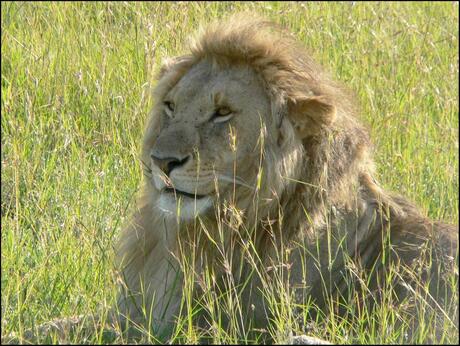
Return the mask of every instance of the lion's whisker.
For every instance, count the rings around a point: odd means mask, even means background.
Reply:
[[[256,188],[255,187],[250,185],[247,183],[241,178],[237,176],[230,176],[222,174],[216,174],[217,178],[220,180],[232,183],[235,183],[244,187],[254,190],[256,190]]]
[[[140,160],[143,166],[143,170],[148,171],[146,172],[152,173],[152,170],[149,165],[147,165],[142,159]]]

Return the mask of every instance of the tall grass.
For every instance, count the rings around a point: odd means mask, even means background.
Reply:
[[[382,183],[386,188],[407,195],[431,218],[458,223],[458,3],[234,3],[144,3],[132,2],[42,3],[2,2],[1,125],[1,197],[1,274],[2,338],[11,332],[21,333],[53,318],[88,313],[112,305],[115,292],[112,265],[114,243],[124,219],[128,216],[142,174],[139,159],[141,133],[152,101],[149,96],[154,82],[152,76],[163,58],[180,54],[188,36],[201,24],[240,10],[253,10],[281,23],[308,47],[314,57],[354,91],[361,105],[363,122],[367,123],[376,149],[375,157]],[[403,334],[390,328],[399,312],[384,304],[377,310],[348,319],[336,319],[335,314],[312,321],[306,300],[301,318],[311,334],[345,343],[360,342],[372,343],[405,341]],[[240,330],[238,303],[230,295],[213,296],[210,290],[202,299],[212,317],[214,342],[256,341],[257,337]],[[274,318],[269,334],[281,341],[289,330],[302,330],[288,304],[278,304],[284,295],[267,286],[266,299],[273,302]],[[197,342],[202,332],[194,326],[194,311],[201,308],[191,301],[173,334],[173,341]],[[438,341],[447,343],[458,341],[458,329],[446,324],[446,331]],[[430,321],[425,321],[413,341],[423,342],[431,337]],[[231,328],[224,330],[219,323],[225,311]],[[85,341],[102,342],[104,336],[98,332]],[[82,334],[76,333],[70,341],[76,343],[84,341]],[[192,290],[191,275],[184,289]],[[350,306],[349,317],[359,313]],[[149,341],[158,342],[154,334]]]

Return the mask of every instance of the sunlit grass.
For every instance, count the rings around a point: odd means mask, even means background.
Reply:
[[[1,245],[2,337],[11,332],[19,333],[55,318],[107,310],[114,300],[113,247],[123,221],[129,214],[142,174],[139,156],[143,127],[152,101],[149,97],[153,84],[153,74],[163,58],[180,54],[189,35],[201,24],[247,8],[262,13],[286,26],[308,47],[314,57],[354,91],[362,109],[362,119],[368,126],[376,148],[375,157],[381,181],[386,188],[407,195],[431,218],[458,223],[458,3],[133,3],[14,3],[2,2],[1,125],[1,192],[2,241]],[[398,310],[383,304],[376,312],[357,311],[350,305],[348,321],[334,315],[311,318],[308,300],[300,310],[308,333],[338,342],[387,343],[404,341],[404,336],[385,327],[401,317]],[[238,304],[230,294],[206,291],[202,304],[212,317],[214,342],[255,342],[254,336],[240,330]],[[289,330],[302,331],[288,304],[289,294],[280,287],[264,286],[275,317],[268,334],[281,340]],[[185,283],[187,314],[181,316],[173,335],[175,341],[196,342],[203,332],[195,328],[193,311],[201,308],[192,301],[193,277]],[[458,341],[458,330],[446,324],[446,333],[439,342],[447,343]],[[431,336],[430,321],[426,321],[416,341],[422,342]],[[220,323],[226,312],[232,328],[223,331]],[[89,341],[102,342],[103,335],[91,335]],[[83,341],[81,332],[70,338],[75,343]],[[209,286],[212,280],[210,276],[204,280]],[[158,342],[154,334],[149,341]]]

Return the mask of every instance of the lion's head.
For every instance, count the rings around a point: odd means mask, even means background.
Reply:
[[[234,201],[243,209],[248,209],[251,195],[256,191],[261,202],[277,199],[294,188],[293,180],[301,180],[316,186],[327,184],[328,177],[332,177],[331,189],[353,164],[364,161],[367,138],[351,117],[353,110],[347,94],[314,63],[298,44],[268,22],[240,15],[230,19],[231,26],[227,27],[216,25],[208,27],[192,45],[190,54],[169,60],[161,69],[155,93],[155,104],[144,139],[142,159],[152,173],[147,185],[148,194],[158,208],[167,215],[175,215],[179,211],[183,219],[210,212],[217,199]],[[333,145],[342,146],[336,157],[331,157]],[[331,159],[335,159],[334,166],[327,166]]]

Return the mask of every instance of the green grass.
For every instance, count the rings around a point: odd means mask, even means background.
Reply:
[[[2,3],[1,14],[2,35],[1,94],[1,224],[1,279],[2,337],[11,332],[21,333],[36,325],[55,318],[87,313],[112,304],[115,292],[112,266],[113,246],[124,220],[129,214],[142,174],[138,157],[144,123],[152,101],[149,97],[154,82],[152,76],[164,57],[177,55],[184,51],[186,39],[200,24],[240,10],[249,9],[262,13],[284,25],[308,47],[314,57],[355,92],[362,108],[362,120],[368,125],[376,150],[375,158],[382,183],[388,189],[407,195],[431,218],[458,223],[458,3],[215,3]],[[353,324],[331,319],[311,331],[316,335],[346,343],[361,342],[374,343],[400,340],[396,334],[381,334],[382,326]],[[193,342],[199,333],[185,321],[175,340]],[[219,330],[217,324],[218,342],[238,340],[237,332]],[[446,343],[458,341],[458,329],[451,328],[441,341]],[[273,326],[273,334],[288,328],[289,320],[277,320]],[[100,335],[94,335],[90,341],[97,342],[102,340]],[[83,341],[77,334],[72,340],[76,343]],[[425,341],[421,333],[417,342]]]

